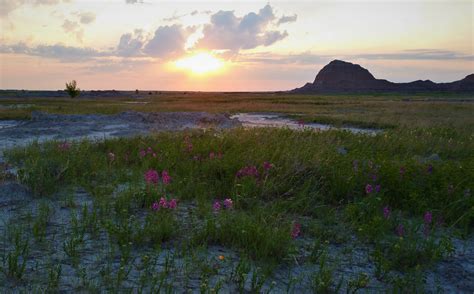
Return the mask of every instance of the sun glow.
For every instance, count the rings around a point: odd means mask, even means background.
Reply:
[[[206,52],[202,52],[188,57],[185,57],[175,62],[175,66],[179,69],[187,70],[193,73],[198,74],[205,74],[218,71],[220,69],[224,66],[224,62],[219,59],[215,57],[211,54]]]

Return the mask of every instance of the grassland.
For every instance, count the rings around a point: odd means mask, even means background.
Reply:
[[[66,113],[114,113],[131,109],[139,111],[203,111],[228,112],[269,111],[303,115],[304,120],[354,125],[385,127],[384,132],[374,136],[360,135],[336,130],[324,132],[259,129],[210,130],[153,134],[146,137],[106,140],[102,142],[53,142],[14,149],[5,153],[9,163],[19,168],[16,180],[27,186],[30,192],[22,194],[26,202],[16,208],[15,216],[2,226],[0,284],[28,291],[59,291],[166,292],[185,291],[207,293],[225,292],[315,293],[368,291],[421,292],[427,291],[470,292],[474,282],[468,275],[473,266],[472,235],[474,224],[474,132],[474,104],[469,97],[431,97],[390,95],[380,96],[290,96],[286,94],[230,93],[166,93],[111,99],[37,99],[1,98],[1,105],[29,104],[25,107],[0,108],[2,118],[28,117],[32,110]],[[7,183],[12,177],[3,173],[1,180]],[[141,101],[149,104],[128,104],[127,101]],[[175,198],[177,206],[169,205]]]

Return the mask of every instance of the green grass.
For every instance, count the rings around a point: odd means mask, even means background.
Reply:
[[[65,263],[76,268],[84,290],[106,289],[116,291],[125,290],[136,251],[147,255],[140,260],[142,289],[172,289],[171,276],[190,281],[193,273],[200,273],[200,289],[205,292],[221,288],[226,282],[236,286],[233,290],[271,288],[272,270],[302,263],[315,268],[310,277],[312,289],[317,292],[364,288],[374,279],[387,284],[395,291],[406,288],[423,291],[423,272],[453,253],[452,237],[470,237],[474,226],[474,143],[472,103],[448,102],[435,96],[431,102],[404,102],[396,95],[347,97],[343,96],[289,96],[285,94],[216,94],[202,93],[181,95],[175,94],[146,96],[151,106],[131,106],[120,100],[36,100],[23,103],[35,103],[34,109],[60,113],[87,112],[112,113],[130,108],[137,110],[206,110],[213,106],[215,111],[283,111],[287,113],[304,113],[303,120],[338,124],[385,128],[384,132],[373,136],[359,135],[341,131],[314,132],[279,129],[235,129],[223,131],[193,131],[155,134],[151,136],[93,142],[87,141],[71,142],[70,148],[60,148],[61,142],[36,143],[6,152],[8,162],[19,167],[18,179],[30,188],[36,198],[55,201],[59,198],[64,207],[76,210],[69,216],[68,238],[63,240],[59,248],[67,257]],[[23,264],[33,246],[47,246],[51,241],[51,215],[56,212],[45,203],[23,229],[35,237],[30,240],[13,235],[3,240],[2,269],[7,280],[29,280]],[[337,260],[329,248],[352,245],[365,246],[376,272],[347,278],[336,276]],[[80,266],[88,240],[98,240],[105,237],[108,243],[105,249],[106,260],[99,279],[92,280]],[[222,261],[213,256],[202,259],[196,257],[202,248],[211,248],[216,245],[237,253],[239,262],[233,265],[226,250]],[[48,289],[60,289],[63,271],[51,262],[44,279]],[[149,185],[145,182],[144,173],[150,169],[169,172],[172,181],[168,184]],[[68,197],[76,187],[83,187],[92,197],[92,204],[81,206]],[[150,256],[171,249],[161,273],[154,273]],[[162,197],[178,199],[178,208],[155,211],[150,207]],[[8,113],[0,109],[2,118],[28,116],[31,109],[18,109]],[[228,198],[233,199],[233,208],[213,211],[213,203]],[[254,166],[259,175],[237,176],[239,169]],[[301,224],[301,236],[293,240],[291,233],[295,224]],[[429,211],[433,216],[433,221],[427,224],[422,217]],[[287,288],[292,288],[298,279],[289,275]],[[367,185],[380,186],[380,191],[366,192]],[[120,258],[120,270],[113,270],[112,261]],[[390,209],[390,217],[383,217],[384,206]],[[223,276],[220,271],[226,267],[233,271]],[[396,233],[400,224],[404,227],[403,236]],[[273,165],[268,171],[263,167],[266,161]],[[347,150],[347,154],[338,153],[340,146]],[[421,100],[427,97],[419,95],[413,98]]]
[[[30,117],[32,111],[44,111],[52,113],[96,113],[111,114],[129,110],[149,112],[172,111],[204,111],[233,113],[238,112],[253,112],[258,111],[287,113],[291,115],[302,114],[304,120],[341,125],[390,128],[401,126],[418,127],[451,126],[457,128],[470,129],[474,128],[474,119],[471,115],[474,111],[474,96],[470,94],[437,93],[423,94],[365,94],[313,95],[296,95],[284,93],[224,93],[178,92],[153,92],[152,95],[144,94],[138,96],[132,93],[121,92],[112,98],[91,98],[86,95],[75,99],[43,97],[36,98],[0,91],[0,119],[22,119]],[[130,104],[129,101],[140,101],[148,104]]]

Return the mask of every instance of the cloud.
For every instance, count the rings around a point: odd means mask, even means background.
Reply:
[[[69,33],[75,36],[79,42],[82,42],[83,41],[84,31],[81,26],[78,22],[65,19],[62,25],[63,30],[67,33]]]
[[[150,56],[163,58],[178,55],[184,53],[184,48],[188,37],[195,31],[195,27],[184,27],[181,25],[175,24],[171,26],[160,26],[155,32],[153,38],[149,40],[143,49],[144,53]]]
[[[270,26],[273,24],[276,17],[271,6],[267,4],[266,6],[260,9],[258,13],[251,12],[241,17],[237,17],[233,11],[219,11],[211,16],[211,20],[209,24],[204,25],[203,32],[203,37],[197,41],[196,47],[201,48],[237,51],[255,48],[259,46],[269,46],[280,40],[288,36],[287,31],[269,30]]]
[[[95,21],[96,17],[95,13],[91,12],[77,12],[76,15],[78,16],[80,23],[85,24],[89,24]]]
[[[125,3],[128,4],[135,4],[140,3],[140,4],[144,3],[143,0],[125,0]]]
[[[280,18],[279,19],[277,23],[279,25],[284,23],[295,22],[297,19],[297,15],[295,14],[291,16],[283,16]]]
[[[127,33],[122,35],[119,41],[116,51],[119,56],[136,56],[141,55],[141,51],[145,42],[144,36],[143,35],[143,31],[138,29],[131,33]]]
[[[467,55],[459,52],[447,50],[431,49],[412,49],[408,50],[404,50],[399,52],[391,53],[367,54],[359,54],[349,56],[355,58],[367,59],[378,60],[452,60],[456,59],[461,60],[474,60],[474,55]]]
[[[4,17],[8,16],[8,14],[17,9],[23,5],[27,4],[34,5],[57,5],[57,4],[70,2],[70,0],[1,0],[0,3],[0,17]]]
[[[30,47],[24,43],[18,43],[11,45],[0,45],[0,53],[8,53],[23,54],[27,55],[44,57],[49,58],[54,58],[59,59],[63,61],[77,61],[81,60],[90,59],[96,57],[108,56],[109,53],[96,50],[97,49],[66,46],[61,44],[49,45],[41,45]]]

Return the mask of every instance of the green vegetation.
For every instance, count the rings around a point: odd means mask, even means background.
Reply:
[[[19,178],[41,199],[52,199],[75,187],[83,187],[91,197],[91,204],[75,203],[61,195],[61,201],[73,210],[67,223],[67,236],[59,248],[65,253],[62,263],[71,264],[83,278],[82,290],[107,289],[113,291],[124,289],[165,290],[190,283],[192,275],[199,274],[200,290],[212,292],[226,284],[236,291],[249,290],[293,289],[299,279],[308,281],[308,287],[319,293],[344,289],[355,292],[375,281],[386,284],[387,289],[424,289],[423,272],[454,252],[452,236],[470,236],[474,224],[474,199],[471,194],[474,188],[474,135],[465,129],[434,127],[430,128],[394,128],[374,136],[358,135],[341,131],[316,132],[267,129],[162,133],[146,137],[108,140],[101,142],[52,142],[14,149],[6,153],[8,161],[20,167]],[[5,279],[29,281],[24,265],[32,241],[18,237],[2,240],[7,250],[3,253]],[[375,267],[375,272],[359,272],[349,276],[337,274],[341,256],[352,258],[352,246],[365,246],[369,263]],[[32,233],[38,243],[48,246],[56,238],[49,234],[52,208],[43,204],[24,230]],[[93,275],[81,261],[88,252],[89,242],[99,242],[104,255],[99,279],[90,280]],[[284,286],[271,283],[280,267],[290,268],[296,265],[309,267],[307,278],[289,276]],[[44,279],[44,289],[57,289],[61,282],[62,269],[51,264]],[[198,254],[203,250],[212,250],[213,245],[228,251],[215,255]],[[130,282],[132,273],[137,271],[145,276],[138,286]],[[342,244],[347,250],[338,255],[332,252]],[[160,260],[160,271],[155,270],[153,258]],[[338,153],[338,147],[345,147],[347,154]],[[177,208],[170,203],[177,198]],[[118,257],[120,264],[112,264]]]
[[[65,90],[67,93],[71,98],[75,98],[75,97],[79,96],[80,92],[80,90],[77,86],[77,82],[74,80],[70,82],[65,84],[66,85],[66,89]]]
[[[238,112],[282,112],[290,115],[303,114],[303,120],[340,125],[348,125],[368,127],[434,127],[438,126],[460,128],[470,130],[474,129],[474,98],[472,94],[452,94],[446,93],[432,94],[408,94],[306,95],[292,95],[285,93],[211,93],[189,92],[155,92],[135,94],[135,92],[82,92],[80,98],[71,103],[70,99],[64,98],[41,96],[32,98],[19,92],[0,91],[0,119],[29,118],[32,111],[42,111],[67,114],[78,113],[96,113],[111,114],[129,110],[148,112],[175,111],[204,111],[233,113]]]

